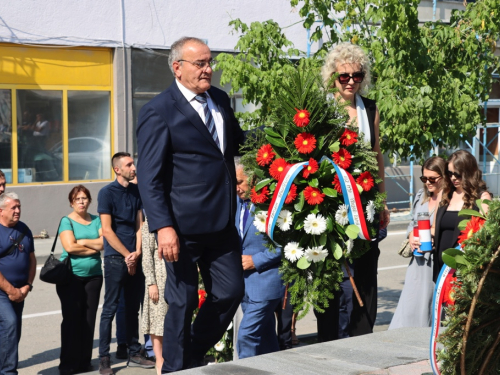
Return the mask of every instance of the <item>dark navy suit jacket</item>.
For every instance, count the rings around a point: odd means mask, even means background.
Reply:
[[[229,96],[221,90],[213,87],[207,91],[223,117],[225,153],[221,152],[198,114],[187,101],[175,83],[148,103],[140,111],[137,130],[138,156],[137,174],[139,187],[144,208],[148,216],[149,226],[152,232],[167,226],[174,226],[179,235],[190,235],[212,233],[225,229],[229,224],[234,222],[236,207],[236,179],[234,161],[234,156],[238,151],[239,145],[244,142],[244,134],[239,125],[230,106]]]
[[[242,255],[251,255],[255,266],[255,270],[244,270],[245,293],[251,301],[258,302],[267,301],[283,297],[284,291],[284,287],[278,270],[281,260],[281,248],[277,248],[276,251],[270,251],[265,245],[267,242],[265,238],[265,234],[255,235],[259,232],[253,224],[253,215],[254,207],[252,204],[251,213],[243,229],[242,246]],[[240,234],[241,200],[238,198],[238,205],[236,213],[236,226]]]

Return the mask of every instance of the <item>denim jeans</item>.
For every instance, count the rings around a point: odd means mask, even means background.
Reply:
[[[6,293],[0,290],[0,375],[7,375],[18,374],[17,370],[18,362],[18,345],[21,336],[22,314],[24,302],[18,303],[10,301]]]
[[[100,324],[99,357],[105,357],[109,356],[112,322],[116,313],[122,289],[124,290],[123,297],[124,297],[126,321],[126,336],[130,357],[139,355],[141,347],[139,340],[139,312],[144,286],[144,276],[142,272],[142,264],[138,263],[136,269],[136,274],[132,276],[129,273],[124,258],[121,256],[112,256],[104,257],[104,270],[105,292]]]

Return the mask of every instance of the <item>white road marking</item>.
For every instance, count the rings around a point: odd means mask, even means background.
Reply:
[[[400,231],[396,232],[388,232],[387,234],[388,236],[395,235],[405,235],[406,233],[406,231]]]
[[[53,315],[57,315],[62,313],[62,311],[61,310],[57,310],[55,311],[51,311],[40,313],[30,314],[24,315],[23,314],[22,319],[26,319],[39,317]],[[102,304],[97,307],[100,309],[101,309],[103,305]]]
[[[396,266],[384,267],[378,268],[378,271],[391,270],[393,269],[406,268],[409,266],[407,265],[398,265],[400,266]]]

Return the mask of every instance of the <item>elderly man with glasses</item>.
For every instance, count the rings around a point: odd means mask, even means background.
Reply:
[[[169,64],[176,80],[169,88],[144,106],[140,112],[137,131],[138,155],[138,183],[150,230],[157,234],[159,256],[166,260],[167,274],[165,297],[169,307],[164,324],[163,347],[163,373],[201,366],[205,354],[224,334],[243,296],[243,273],[239,248],[239,236],[234,224],[236,209],[236,175],[233,157],[244,140],[244,133],[240,128],[232,110],[227,94],[211,85],[212,71],[211,51],[201,39],[186,37],[172,43]],[[192,314],[198,303],[198,266],[208,295],[191,328]]]

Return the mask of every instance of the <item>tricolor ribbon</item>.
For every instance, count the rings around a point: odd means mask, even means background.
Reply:
[[[446,265],[443,265],[436,282],[433,298],[432,305],[433,306],[432,313],[431,335],[430,342],[430,361],[432,370],[435,375],[441,375],[437,362],[437,355],[436,351],[437,341],[441,319],[442,312],[442,308],[444,297],[443,292],[444,286],[447,281],[447,277],[450,273],[454,271],[452,268]],[[461,249],[459,244],[456,249]]]
[[[300,171],[302,171],[303,167],[309,164],[308,162],[296,163],[298,164],[288,165],[282,172],[274,193],[270,206],[268,210],[268,215],[266,221],[266,232],[272,241],[273,239],[274,227],[275,227],[278,217],[294,179]]]
[[[356,184],[353,177],[343,169],[339,167],[328,157],[324,156],[319,163],[327,160],[333,165],[338,175],[340,180],[345,203],[348,208],[348,216],[350,224],[355,224],[360,230],[358,237],[365,240],[370,240],[363,209]],[[308,165],[308,161],[287,166],[281,175],[277,185],[268,211],[268,215],[266,221],[266,232],[272,241],[274,230],[280,212],[282,208],[294,179],[303,168]]]

